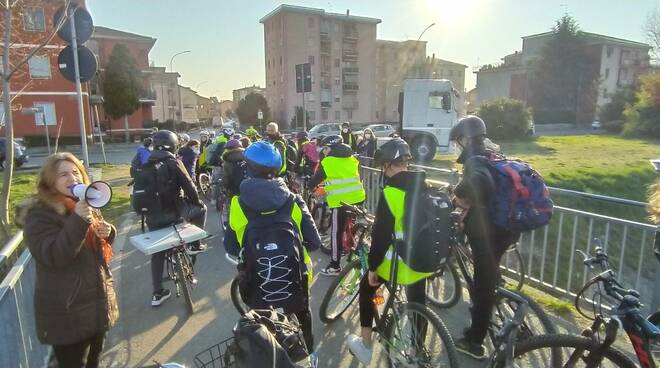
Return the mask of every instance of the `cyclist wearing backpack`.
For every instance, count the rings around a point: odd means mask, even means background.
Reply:
[[[343,143],[342,137],[338,135],[332,135],[324,138],[321,142],[321,153],[323,157],[317,170],[307,186],[311,190],[315,189],[321,182],[325,181],[326,201],[328,206],[331,210],[331,241],[332,251],[331,262],[320,273],[327,276],[337,276],[341,271],[340,259],[343,246],[343,233],[347,216],[346,209],[340,204],[344,202],[352,205],[361,203],[366,199],[366,194],[359,176],[359,162],[353,155],[351,148]]]
[[[368,258],[368,272],[361,280],[359,292],[359,305],[361,332],[361,337],[351,334],[346,338],[350,350],[365,366],[370,363],[372,355],[372,329],[374,313],[374,295],[382,283],[390,280],[393,248],[398,245],[399,256],[397,267],[397,280],[398,284],[407,286],[407,301],[424,304],[426,296],[426,278],[432,275],[432,272],[420,272],[412,264],[421,260],[414,248],[418,250],[432,249],[431,245],[411,239],[405,242],[412,234],[411,229],[418,231],[423,227],[419,220],[410,215],[427,200],[428,189],[425,182],[426,176],[424,171],[408,171],[408,163],[412,158],[408,144],[400,138],[395,138],[385,144],[375,152],[374,164],[378,167],[382,167],[385,185],[380,195],[372,232],[372,240]]]
[[[138,147],[136,154],[131,161],[130,174],[132,178],[135,176],[136,170],[140,168],[143,165],[147,163],[153,149],[152,144],[152,137],[148,137],[143,140],[142,146]]]
[[[472,250],[474,265],[474,289],[471,312],[471,326],[464,331],[464,336],[456,342],[456,349],[476,359],[486,359],[485,349],[482,344],[485,337],[495,302],[495,290],[500,279],[499,263],[502,256],[510,245],[518,240],[520,233],[511,231],[495,224],[490,206],[496,192],[496,183],[487,157],[494,153],[493,144],[486,140],[486,126],[482,119],[476,116],[465,116],[450,131],[450,141],[455,142],[460,153],[457,162],[463,165],[463,177],[454,190],[456,205],[469,210],[464,221],[464,230]]]
[[[244,149],[238,140],[232,138],[225,146],[225,151],[222,158],[224,162],[223,167],[223,178],[222,185],[230,197],[240,194],[240,185],[247,175],[247,167],[244,156]]]
[[[204,227],[206,219],[206,208],[199,198],[193,182],[182,163],[174,154],[178,144],[178,139],[175,133],[167,130],[161,130],[153,136],[154,151],[151,155],[147,164],[143,166],[136,175],[133,198],[134,209],[145,216],[146,223],[150,231],[168,227],[180,222],[183,218],[200,227]],[[152,306],[156,307],[162,304],[171,294],[168,289],[163,288],[163,275],[165,255],[164,251],[151,255],[151,266],[153,289]],[[198,242],[188,244],[186,251],[192,255],[204,252],[207,248]]]
[[[312,218],[302,198],[290,192],[282,179],[277,177],[277,173],[281,167],[281,156],[273,145],[264,141],[252,143],[244,152],[248,168],[249,177],[240,184],[241,195],[233,197],[230,206],[229,226],[224,239],[225,248],[229,254],[237,254],[240,248],[241,260],[239,267],[239,288],[243,299],[250,308],[259,309],[271,307],[280,308],[287,314],[294,313],[301,324],[306,344],[309,352],[313,351],[312,319],[309,303],[309,290],[313,276],[308,250],[314,250],[320,246],[321,240]]]

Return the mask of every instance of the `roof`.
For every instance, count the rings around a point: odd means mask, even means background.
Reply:
[[[446,64],[455,66],[459,66],[465,68],[469,67],[468,66],[463,64],[458,63],[442,59],[436,58],[431,60],[434,60],[434,63],[441,64]]]
[[[587,32],[580,31],[579,34],[589,38],[596,41],[601,41],[597,43],[606,43],[624,45],[630,47],[637,47],[650,49],[649,45],[645,43],[623,39],[610,36]],[[532,38],[547,37],[555,33],[552,31],[545,32],[531,35],[521,37],[523,40]]]
[[[381,23],[381,19],[368,17],[356,16],[339,13],[333,13],[327,12],[323,9],[306,7],[283,4],[278,7],[260,19],[259,23],[263,23],[270,18],[284,12],[293,12],[312,15],[317,15],[326,18],[331,18],[366,23],[377,24]]]
[[[94,39],[108,39],[127,40],[131,40],[141,42],[154,44],[157,39],[150,37],[122,31],[100,26],[95,26],[94,31],[92,37]]]

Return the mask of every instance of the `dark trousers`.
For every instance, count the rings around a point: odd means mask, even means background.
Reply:
[[[369,286],[367,274],[364,274],[361,280],[359,288],[359,301],[360,323],[361,327],[372,327],[375,310],[375,305],[373,301],[374,296],[377,290],[381,286]],[[418,282],[407,286],[406,289],[407,300],[410,302],[414,302],[424,304],[426,299],[426,279],[423,279]]]
[[[166,251],[155,253],[151,255],[151,267],[153,291],[154,293],[162,289],[163,289],[163,277],[165,257]],[[205,227],[207,211],[204,205],[195,217],[188,219],[189,222],[203,229]],[[159,230],[159,227],[153,227],[149,226],[149,231]],[[200,242],[194,242],[198,244]]]
[[[331,249],[332,247],[331,261],[332,265],[338,267],[340,263],[343,246],[343,235],[344,229],[346,222],[347,216],[347,211],[343,207],[331,208]]]
[[[466,330],[465,337],[473,342],[481,344],[486,336],[492,313],[496,301],[495,292],[501,277],[499,265],[502,256],[511,244],[515,243],[518,239],[520,234],[515,234],[484,221],[485,217],[479,216],[480,212],[471,213],[466,220],[465,229],[472,252],[474,264],[474,286],[471,292],[472,305],[471,310],[471,326]]]
[[[105,337],[105,333],[100,333],[76,343],[68,345],[54,345],[53,348],[54,352],[59,368],[95,368],[99,367],[99,362],[103,347]]]

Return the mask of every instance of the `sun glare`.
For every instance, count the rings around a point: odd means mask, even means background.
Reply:
[[[476,10],[476,4],[480,0],[426,0],[427,6],[427,10],[432,18],[437,20],[445,24],[453,25],[463,20],[471,15]]]

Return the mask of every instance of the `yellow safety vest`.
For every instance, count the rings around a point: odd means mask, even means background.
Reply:
[[[354,156],[344,157],[327,156],[320,162],[326,175],[325,190],[327,194],[326,200],[330,208],[336,208],[341,207],[341,201],[350,204],[355,204],[365,200],[366,194],[359,176],[359,162]]]
[[[229,227],[235,232],[239,246],[242,250],[244,234],[248,223],[248,219],[240,205],[239,196],[233,196],[230,204]],[[297,202],[293,206],[291,216],[301,239],[301,243],[304,243],[303,234],[301,229],[302,211]],[[304,262],[307,268],[308,288],[311,288],[313,277],[312,262],[306,248],[303,247]]]
[[[278,175],[282,175],[286,172],[287,166],[287,154],[288,146],[287,142],[280,138],[279,138],[274,141],[273,140],[273,144],[277,149],[277,145],[278,143],[283,146],[281,147],[283,148],[281,152],[282,160],[282,165],[278,173]]]
[[[386,186],[383,191],[385,199],[389,209],[393,216],[395,221],[394,226],[394,235],[396,240],[404,240],[404,226],[405,200],[406,192],[400,189],[390,186]],[[408,266],[400,256],[398,256],[397,271],[397,282],[401,285],[409,285],[417,282],[432,275],[434,273],[424,273],[415,271]],[[390,245],[383,261],[376,269],[377,274],[382,278],[389,281],[391,270],[393,254],[393,245]]]

